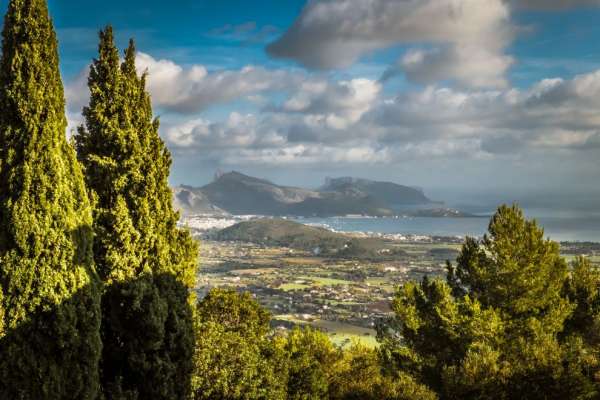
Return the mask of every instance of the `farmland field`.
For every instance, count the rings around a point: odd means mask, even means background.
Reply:
[[[454,260],[461,246],[454,241],[446,243],[438,239],[434,242],[399,242],[390,244],[400,250],[393,257],[382,260],[329,258],[296,249],[239,242],[220,242],[203,239],[201,246],[201,268],[198,277],[198,292],[201,297],[212,287],[229,287],[251,292],[257,300],[271,312],[274,328],[288,329],[295,325],[309,325],[327,332],[336,344],[344,346],[356,340],[369,346],[376,346],[375,325],[379,319],[390,317],[390,305],[396,287],[410,280],[420,280],[424,275],[443,278],[445,274],[445,263],[447,259]],[[571,262],[578,255],[587,255],[592,262],[600,263],[600,256],[595,247],[581,244],[564,244],[563,249],[565,257]]]

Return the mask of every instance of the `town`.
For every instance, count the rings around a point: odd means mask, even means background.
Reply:
[[[275,329],[286,329],[296,325],[310,325],[327,332],[335,343],[343,346],[357,340],[369,346],[376,346],[376,325],[391,315],[391,303],[396,287],[405,282],[419,280],[424,276],[444,278],[446,261],[454,262],[464,239],[455,237],[440,237],[393,235],[386,236],[399,251],[394,251],[394,257],[381,260],[328,258],[311,251],[235,241],[215,241],[211,233],[227,224],[204,222],[202,218],[196,217],[193,231],[200,242],[201,257],[197,288],[198,295],[201,299],[212,287],[228,287],[249,292],[272,313],[272,324]],[[600,245],[585,243],[562,243],[562,248],[566,259],[572,259],[575,255],[588,254],[592,262],[600,263]]]

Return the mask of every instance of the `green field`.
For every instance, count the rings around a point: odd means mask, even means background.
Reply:
[[[375,330],[361,327],[341,322],[318,319],[308,321],[300,319],[292,315],[279,315],[275,317],[278,320],[283,320],[291,322],[300,326],[310,326],[321,330],[327,333],[336,345],[344,347],[352,344],[353,342],[357,342],[369,347],[373,348],[378,346]]]
[[[353,283],[352,281],[336,279],[328,278],[317,276],[302,276],[298,278],[302,280],[312,281],[315,285],[320,286],[325,286],[346,285],[350,285]]]

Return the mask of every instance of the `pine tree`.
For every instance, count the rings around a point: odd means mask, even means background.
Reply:
[[[94,229],[96,234],[94,253],[100,275],[105,284],[102,305],[103,318],[102,327],[104,350],[101,364],[103,388],[108,399],[124,398],[181,399],[189,395],[193,360],[194,338],[190,290],[194,283],[197,253],[196,246],[188,232],[177,228],[178,215],[173,211],[171,192],[167,181],[172,158],[158,134],[159,123],[153,116],[150,97],[145,88],[146,75],[138,76],[135,65],[135,46],[131,41],[121,64],[114,42],[112,30],[110,26],[100,33],[99,57],[93,63],[89,75],[90,105],[84,109],[85,127],[81,127],[75,139],[79,158],[84,166],[86,179],[95,199]]]
[[[567,278],[568,270],[565,260],[561,257],[558,243],[544,238],[544,230],[539,228],[535,220],[526,220],[517,205],[511,207],[501,206],[491,220],[488,232],[481,242],[471,238],[467,240],[458,258],[456,267],[448,264],[448,281],[456,295],[467,293],[484,305],[498,308],[520,323],[531,318],[546,320],[545,325],[555,333],[562,330],[562,324],[572,310],[568,300],[564,299],[561,292]]]
[[[0,334],[0,392],[6,399],[91,399],[98,397],[98,362],[101,348],[99,331],[100,317],[98,279],[94,270],[92,256],[92,213],[81,170],[72,147],[67,141],[64,93],[60,75],[56,37],[45,0],[10,0],[4,23],[2,53],[0,64],[0,192]]]
[[[599,279],[597,273],[580,260],[571,274],[557,244],[544,238],[544,232],[535,222],[527,220],[517,206],[502,206],[492,218],[487,235],[482,240],[468,239],[462,249],[455,266],[449,263],[447,281],[423,279],[420,284],[408,283],[398,289],[393,305],[396,317],[388,327],[379,331],[382,342],[382,352],[388,369],[409,373],[435,390],[442,399],[509,399],[520,398],[535,399],[598,398],[594,374],[598,369],[597,357],[593,348],[595,323],[598,313],[597,291]]]

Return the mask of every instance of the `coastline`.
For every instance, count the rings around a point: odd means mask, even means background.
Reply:
[[[481,238],[486,231],[489,219],[487,216],[469,217],[370,217],[358,216],[320,217],[281,217],[254,215],[221,215],[199,214],[183,216],[180,221],[180,226],[189,228],[197,237],[206,237],[215,232],[232,226],[240,222],[265,218],[279,218],[294,221],[306,225],[324,228],[334,232],[359,237],[372,237],[401,242],[463,242],[466,236]],[[561,243],[600,243],[600,225],[596,226],[593,220],[584,227],[589,229],[577,230],[579,220],[573,220],[565,218],[539,218],[539,224],[544,227],[548,224],[547,234],[549,238]]]

